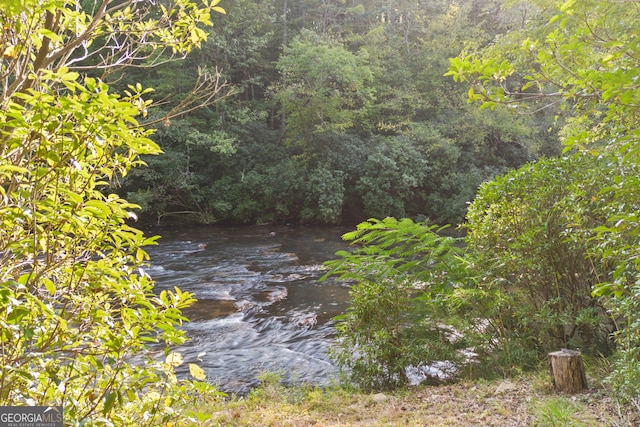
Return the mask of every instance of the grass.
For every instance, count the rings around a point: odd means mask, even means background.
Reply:
[[[318,388],[306,386],[286,387],[280,384],[276,374],[264,375],[262,385],[243,397],[232,397],[213,402],[199,402],[193,409],[186,425],[201,426],[240,426],[279,427],[318,426],[327,427],[350,426],[374,427],[389,426],[506,426],[564,427],[583,426],[625,426],[640,425],[640,414],[632,408],[623,406],[610,397],[606,387],[598,383],[584,393],[571,396],[558,394],[553,390],[549,373],[524,374],[513,379],[464,381],[448,385],[411,387],[391,393],[365,394],[338,387]]]

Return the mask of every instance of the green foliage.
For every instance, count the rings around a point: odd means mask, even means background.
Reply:
[[[547,399],[536,409],[537,415],[534,425],[538,427],[576,427],[585,425],[584,420],[579,419],[580,415],[580,408],[577,404],[566,398],[562,397]]]
[[[455,361],[461,357],[455,352],[463,343],[452,338],[452,328],[438,315],[444,295],[452,292],[464,275],[464,264],[458,255],[460,251],[455,238],[439,236],[442,229],[405,219],[387,218],[383,220],[371,219],[358,225],[356,230],[345,234],[342,238],[360,246],[353,251],[341,251],[336,254],[341,258],[326,263],[331,269],[325,276],[336,276],[351,283],[351,303],[346,313],[337,319],[338,342],[330,355],[356,386],[367,390],[392,388],[407,383],[406,369],[411,366],[428,365],[439,360]]]
[[[422,185],[427,175],[429,166],[424,155],[405,138],[387,139],[383,140],[374,148],[370,147],[367,159],[362,168],[356,186],[356,190],[361,196],[366,214],[372,217],[383,218],[389,216],[406,217],[405,202],[409,202]]]
[[[594,293],[609,310],[619,329],[615,336],[621,358],[612,380],[625,399],[639,399],[640,389],[624,378],[636,378],[640,362],[635,357],[640,349],[634,329],[638,322],[636,306],[639,264],[637,254],[640,245],[637,219],[639,187],[638,174],[638,120],[637,85],[640,47],[635,37],[640,25],[640,9],[634,5],[598,0],[542,3],[555,13],[543,26],[515,33],[504,41],[478,55],[464,55],[452,60],[449,73],[455,79],[471,83],[469,98],[491,108],[499,104],[507,104],[516,109],[526,109],[527,104],[537,110],[560,102],[568,117],[561,131],[566,150],[581,150],[597,157],[588,168],[605,167],[600,174],[590,169],[584,170],[589,182],[595,182],[594,202],[597,206],[599,220],[596,224],[576,211],[582,233],[568,233],[566,237],[571,244],[582,243],[600,273],[596,281],[592,283]],[[559,186],[559,181],[548,181],[550,186]]]
[[[509,104],[512,109],[526,109],[529,104],[537,109],[544,108],[563,100],[563,108],[570,109],[570,118],[562,131],[566,148],[585,148],[594,149],[607,147],[613,150],[631,151],[637,125],[637,105],[629,100],[637,96],[638,43],[630,36],[638,30],[638,8],[599,0],[581,2],[548,2],[551,10],[557,11],[547,24],[529,32],[515,32],[503,43],[499,43],[482,54],[461,56],[452,59],[448,74],[458,81],[470,83],[469,100],[482,102],[482,107],[494,108],[499,104]],[[521,76],[519,80],[508,81],[517,71]],[[519,49],[513,50],[514,38],[518,41]],[[595,70],[592,64],[599,64]]]
[[[206,196],[206,187],[212,179],[206,173],[204,165],[208,165],[212,158],[221,156],[226,157],[235,151],[235,142],[223,132],[218,133],[214,132],[205,133],[195,128],[195,120],[174,120],[170,127],[160,127],[153,135],[154,140],[159,144],[163,152],[162,156],[144,156],[147,167],[134,170],[121,183],[120,193],[126,193],[128,198],[140,205],[145,213],[154,220],[160,220],[164,217],[172,215],[188,215],[196,218],[201,222],[213,222],[217,216],[208,209],[208,200]]]
[[[637,313],[640,308],[638,294],[640,290],[637,283],[626,287],[627,295],[610,299],[607,304],[613,315],[620,319],[619,329],[614,336],[619,347],[615,357],[614,369],[608,379],[609,383],[614,389],[619,397],[626,403],[637,401],[639,396],[638,383],[640,379],[640,363],[638,363],[638,356],[640,349],[640,341],[638,335],[640,324]]]
[[[101,66],[118,67],[132,58],[126,56],[143,48],[172,49],[177,53],[186,53],[206,36],[197,25],[210,23],[210,11],[219,9],[214,3],[203,8],[185,0],[152,12],[139,2],[129,8],[118,2],[104,2],[99,9],[83,11],[74,3],[58,1],[34,4],[17,15],[7,11],[0,14],[0,23],[6,30],[1,37],[6,50],[0,62],[3,78],[0,106],[0,405],[63,405],[66,423],[73,425],[144,425],[165,423],[180,416],[173,406],[187,403],[197,392],[214,398],[218,393],[208,384],[176,379],[173,368],[180,363],[177,356],[161,357],[161,351],[186,340],[179,326],[185,319],[181,311],[195,301],[192,295],[178,290],[154,292],[152,279],[142,269],[149,258],[143,248],[155,242],[128,224],[136,207],[107,189],[141,162],[140,156],[160,153],[159,147],[150,139],[151,132],[138,125],[137,116],[144,115],[149,102],[143,98],[149,93],[137,84],[117,95],[100,79],[84,76],[70,68],[76,61],[87,60],[115,39],[121,44]],[[192,368],[192,375],[199,380],[204,379],[201,370]],[[159,25],[157,18],[169,19],[175,26]]]
[[[469,301],[478,300],[478,294],[483,294],[482,303],[474,306],[479,312],[475,315],[487,319],[494,334],[505,341],[497,341],[498,347],[504,345],[503,351],[511,351],[510,340],[515,339],[523,350],[532,352],[532,356],[563,347],[578,348],[588,352],[606,352],[610,346],[609,337],[614,327],[601,303],[591,295],[593,289],[607,274],[607,266],[599,261],[592,251],[593,228],[606,219],[605,203],[599,192],[612,165],[587,155],[578,154],[564,158],[544,160],[500,177],[482,186],[467,215],[467,242],[469,249],[468,257],[475,271],[477,287],[469,296]]]
[[[554,142],[547,132],[554,113],[547,108],[532,121],[504,110],[498,117],[463,105],[467,90],[444,76],[450,56],[473,50],[495,39],[495,35],[519,22],[519,15],[500,9],[498,0],[485,2],[437,0],[424,4],[403,1],[393,6],[377,0],[363,6],[313,0],[297,4],[267,1],[228,0],[224,5],[231,13],[185,62],[164,64],[160,67],[128,69],[126,75],[112,74],[118,84],[142,81],[156,89],[158,106],[149,108],[148,122],[155,123],[161,113],[166,114],[193,97],[190,92],[202,75],[218,76],[234,87],[220,92],[214,108],[200,108],[177,120],[164,121],[152,138],[164,150],[164,158],[144,158],[151,168],[131,173],[118,193],[130,195],[144,207],[140,219],[152,221],[163,219],[232,222],[290,221],[332,223],[389,215],[427,218],[436,223],[460,223],[480,183],[536,157]],[[416,129],[427,129],[438,133],[441,140],[426,145]],[[275,177],[295,177],[295,191],[287,191]]]
[[[594,294],[601,297],[613,318],[617,321],[617,329],[615,340],[618,346],[617,359],[610,380],[619,397],[626,401],[637,401],[640,397],[640,390],[638,386],[640,378],[640,363],[638,359],[640,352],[640,341],[638,337],[640,301],[640,290],[639,283],[640,261],[637,256],[640,246],[640,222],[638,217],[640,194],[640,162],[626,162],[622,159],[617,159],[615,172],[601,191],[601,195],[611,201],[605,207],[610,214],[605,225],[600,225],[594,229],[597,237],[593,251],[596,257],[600,257],[612,270],[610,275],[595,286]]]
[[[344,172],[332,170],[327,167],[320,166],[312,172],[308,178],[306,195],[305,206],[300,215],[302,220],[311,222],[336,223],[340,221],[342,210],[344,194]]]
[[[314,133],[328,131],[341,132],[358,124],[362,125],[362,120],[374,96],[371,86],[372,74],[366,63],[365,59],[348,51],[337,43],[321,39],[318,35],[307,31],[296,38],[287,46],[276,67],[282,74],[281,90],[277,92],[276,97],[286,118],[288,139],[294,145],[309,146],[313,140]]]
[[[278,219],[285,219],[300,209],[301,199],[305,196],[302,190],[304,184],[302,183],[297,163],[295,160],[286,159],[269,165],[262,165],[258,168],[247,172],[240,182],[240,201],[233,214],[240,219],[255,218],[258,223],[272,222]]]

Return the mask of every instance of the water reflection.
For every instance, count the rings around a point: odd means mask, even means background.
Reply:
[[[185,313],[192,321],[184,326],[191,340],[179,349],[187,362],[195,361],[197,355],[204,353],[198,362],[209,378],[224,391],[243,393],[258,384],[258,377],[263,371],[280,372],[287,380],[327,384],[335,370],[325,354],[334,334],[332,319],[347,307],[348,288],[332,281],[317,282],[322,273],[322,261],[333,258],[336,251],[347,247],[339,237],[348,229],[296,227],[260,227],[231,228],[203,227],[152,230],[162,236],[159,246],[148,248],[152,261],[149,273],[156,281],[159,290],[177,287],[195,294],[199,301]]]

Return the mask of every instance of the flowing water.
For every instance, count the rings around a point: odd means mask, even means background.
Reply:
[[[321,385],[329,383],[336,371],[327,356],[327,350],[334,337],[333,317],[345,311],[348,303],[348,287],[333,280],[317,281],[324,273],[322,262],[335,258],[335,251],[348,247],[339,236],[349,229],[276,226],[250,227],[189,227],[156,229],[152,234],[162,235],[158,246],[147,248],[152,262],[148,272],[156,281],[157,290],[178,288],[194,293],[199,302],[184,312],[191,321],[183,326],[191,340],[176,350],[184,355],[185,362],[197,362],[210,380],[225,392],[244,393],[259,383],[259,376],[266,372],[277,372],[288,382],[303,382]]]

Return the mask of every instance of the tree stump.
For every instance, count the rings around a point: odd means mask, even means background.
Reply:
[[[549,353],[550,368],[554,386],[557,391],[569,393],[577,393],[587,388],[587,382],[580,351],[563,349],[560,351]]]

